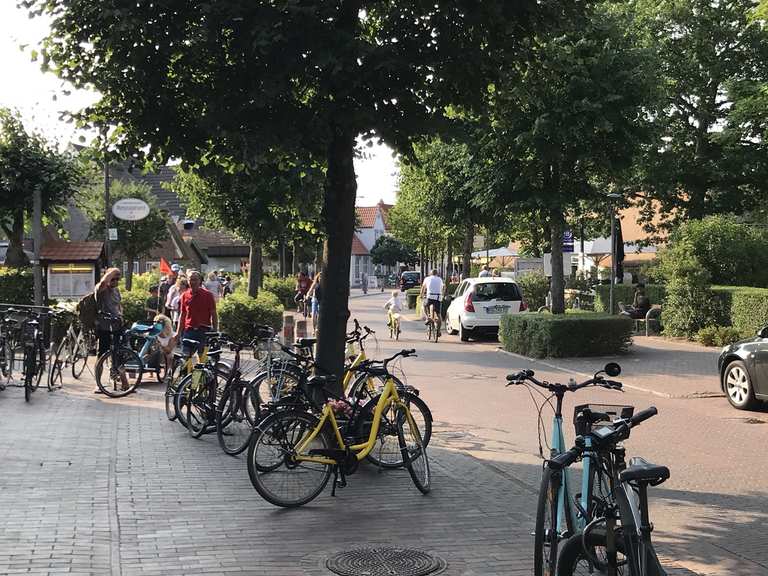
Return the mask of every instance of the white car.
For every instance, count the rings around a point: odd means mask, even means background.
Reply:
[[[456,290],[447,311],[446,324],[446,330],[451,334],[459,334],[461,341],[466,341],[474,335],[481,332],[492,333],[498,333],[500,319],[505,314],[522,312],[527,310],[527,305],[523,299],[522,292],[517,284],[508,278],[498,277],[486,277],[484,278],[469,278],[462,281]]]

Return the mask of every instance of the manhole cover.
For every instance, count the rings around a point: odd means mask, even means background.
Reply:
[[[443,571],[448,564],[442,559],[419,550],[403,548],[387,547],[377,547],[373,548],[361,548],[339,553],[328,559],[325,566],[333,572],[341,576],[423,576],[435,574]]]

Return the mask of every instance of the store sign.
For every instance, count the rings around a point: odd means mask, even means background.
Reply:
[[[127,198],[116,201],[112,208],[112,212],[115,217],[122,220],[131,221],[137,221],[147,217],[150,211],[149,205],[141,199],[133,198]]]
[[[565,253],[570,253],[574,252],[574,239],[573,234],[570,230],[566,230],[563,234],[562,251]]]

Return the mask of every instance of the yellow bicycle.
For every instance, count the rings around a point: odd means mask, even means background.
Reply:
[[[346,477],[356,471],[360,461],[368,456],[376,446],[381,428],[390,427],[396,430],[403,462],[417,488],[425,495],[430,490],[431,480],[427,451],[420,431],[407,404],[401,398],[394,380],[387,371],[387,364],[398,357],[415,356],[415,350],[403,350],[380,363],[367,362],[365,366],[366,372],[385,377],[384,389],[378,399],[372,419],[358,404],[334,397],[326,391],[326,386],[336,380],[334,376],[314,376],[307,381],[308,386],[322,390],[331,398],[324,406],[319,418],[312,413],[296,411],[281,411],[273,414],[260,423],[250,440],[247,462],[250,479],[257,492],[270,503],[283,507],[297,507],[308,503],[320,494],[333,473],[334,479],[332,493],[335,497],[336,487],[346,487]],[[350,432],[356,430],[357,417],[364,417],[371,427],[365,440]],[[336,417],[337,412],[344,412],[346,423],[341,429]]]

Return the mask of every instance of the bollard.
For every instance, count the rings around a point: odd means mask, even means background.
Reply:
[[[283,320],[283,333],[282,337],[284,345],[289,345],[293,344],[294,340],[294,317],[292,313],[284,313]]]
[[[297,340],[300,338],[304,338],[308,336],[307,329],[308,321],[304,319],[299,319],[296,323],[295,335]]]

